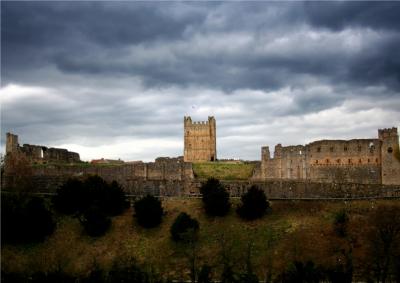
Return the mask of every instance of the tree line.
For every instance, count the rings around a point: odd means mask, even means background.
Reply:
[[[78,219],[87,235],[94,237],[100,237],[109,231],[113,217],[124,213],[130,206],[123,189],[116,181],[109,183],[98,176],[91,176],[85,179],[70,179],[59,188],[56,195],[49,201],[42,198],[34,197],[24,194],[6,195],[2,196],[2,244],[28,244],[42,242],[56,230],[56,215],[66,215]],[[198,245],[200,225],[199,220],[182,211],[174,220],[169,230],[171,239],[183,253],[188,262],[191,282],[211,282],[215,280],[228,283],[245,282],[260,282],[252,267],[252,255],[254,249],[250,240],[247,250],[243,251],[244,267],[239,272],[233,262],[230,245],[221,230],[219,255],[221,259],[222,269],[217,275],[212,266],[198,263]],[[365,264],[370,267],[364,279],[374,282],[400,282],[400,213],[398,207],[379,207],[371,217],[367,236],[370,246]],[[264,282],[352,282],[354,275],[353,253],[358,243],[351,231],[348,212],[340,209],[335,215],[332,226],[338,240],[342,245],[340,262],[328,268],[310,260],[295,259],[287,265],[286,269],[278,274],[272,274],[271,267],[267,268]],[[96,264],[86,277],[78,278],[66,274],[61,270],[50,273],[36,273],[27,278],[22,275],[2,272],[3,282],[169,282],[162,275],[150,273],[131,257],[115,262],[110,270],[103,270]],[[202,203],[205,214],[209,217],[225,217],[232,209],[232,204],[227,191],[219,180],[211,178],[201,185]],[[151,229],[160,225],[166,213],[160,199],[147,195],[134,201],[132,220],[145,229]],[[235,210],[236,214],[245,221],[252,221],[267,215],[272,209],[264,192],[253,185],[242,197]],[[267,266],[273,261],[273,257],[268,257]],[[272,238],[266,237],[269,242],[274,243]]]

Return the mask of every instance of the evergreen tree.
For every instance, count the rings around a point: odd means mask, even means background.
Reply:
[[[263,217],[265,214],[269,208],[269,203],[264,192],[254,185],[241,197],[242,204],[237,208],[237,212],[241,218],[248,220],[252,220]]]
[[[229,198],[229,194],[217,178],[209,178],[206,183],[202,184],[200,191],[202,194],[202,199],[206,213],[210,216],[222,216],[226,215],[229,211],[231,206]]]
[[[160,200],[151,195],[147,195],[134,203],[134,208],[135,212],[134,216],[137,220],[140,225],[146,228],[150,228],[158,226],[161,223],[163,214],[164,214],[163,208]]]
[[[171,236],[173,240],[177,242],[182,241],[192,241],[196,239],[197,233],[199,229],[199,224],[197,220],[191,217],[187,213],[183,212],[176,217],[176,218],[170,229]]]

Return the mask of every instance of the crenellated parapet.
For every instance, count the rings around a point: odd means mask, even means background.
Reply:
[[[390,137],[398,137],[398,132],[396,127],[391,127],[393,128],[387,128],[379,129],[378,132],[378,138],[382,140],[383,139]]]

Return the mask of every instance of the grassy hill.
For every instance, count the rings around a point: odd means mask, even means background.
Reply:
[[[212,177],[222,180],[244,180],[249,179],[252,175],[255,166],[254,164],[242,163],[215,162],[205,162],[203,163],[193,163],[193,169],[195,176],[199,178],[206,179]]]
[[[219,274],[221,269],[222,254],[227,254],[236,270],[243,270],[250,251],[252,263],[256,272],[262,279],[270,264],[275,275],[283,270],[293,260],[311,260],[325,266],[335,263],[341,252],[338,246],[345,245],[342,239],[338,239],[334,232],[332,223],[336,212],[344,208],[349,212],[351,229],[359,239],[366,228],[365,217],[379,205],[394,204],[400,206],[399,201],[388,201],[326,202],[273,201],[271,213],[263,218],[252,222],[242,221],[233,210],[228,216],[221,218],[210,218],[205,216],[200,199],[167,199],[162,202],[167,213],[160,227],[152,229],[144,229],[138,226],[132,217],[132,210],[128,210],[124,215],[113,218],[112,228],[105,236],[95,239],[84,235],[83,230],[77,219],[69,217],[59,217],[58,226],[54,234],[43,243],[34,245],[16,246],[7,245],[2,247],[1,257],[3,270],[14,272],[52,271],[58,268],[75,275],[86,274],[93,266],[95,262],[107,270],[115,259],[133,256],[147,269],[175,279],[189,279],[189,248],[185,245],[173,243],[170,239],[169,229],[174,219],[180,212],[184,211],[197,218],[200,223],[200,234],[196,250],[198,267],[205,263],[212,266],[215,274]],[[364,241],[360,238],[353,253],[356,257],[363,254]]]

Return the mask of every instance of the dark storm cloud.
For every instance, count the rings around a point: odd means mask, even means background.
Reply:
[[[298,76],[309,75],[336,83],[373,85],[384,84],[391,88],[399,89],[399,62],[395,52],[400,48],[399,19],[400,3],[339,3],[335,2],[311,3],[194,3],[186,4],[162,2],[158,3],[95,2],[17,3],[3,2],[2,33],[5,44],[2,52],[5,68],[5,81],[17,78],[19,73],[46,65],[55,65],[61,72],[103,76],[121,75],[138,77],[149,87],[156,85],[199,85],[231,91],[243,88],[274,90],[286,85],[299,86]],[[308,23],[313,27],[327,27],[335,31],[350,28],[377,28],[383,42],[368,42],[369,38],[362,39],[360,50],[351,54],[341,54],[347,50],[336,50],[333,40],[324,46],[313,46],[316,40],[307,37],[307,32],[313,32],[312,28],[307,28]],[[285,39],[285,35],[304,37],[292,43],[285,52],[280,53],[275,50],[257,51],[257,47],[267,47],[276,41]],[[134,48],[139,46],[144,49],[169,53],[171,60],[142,59],[143,53],[130,53],[129,47]],[[249,35],[247,43],[232,51],[228,49],[237,44],[235,35]],[[197,39],[207,43],[199,49]],[[213,46],[217,40],[225,40],[218,43],[227,47]],[[390,33],[386,39],[386,32]]]
[[[400,37],[398,33],[376,44],[375,46],[367,47],[365,51],[358,56],[352,59],[351,64],[348,70],[348,74],[350,79],[363,84],[373,84],[377,85],[379,84],[384,85],[391,89],[398,91],[400,90],[400,58],[399,54],[400,42]]]
[[[128,44],[133,44],[158,40],[172,40],[178,38],[188,26],[196,24],[200,19],[196,12],[174,17],[163,12],[163,7],[168,3],[158,3],[156,8],[150,3],[133,3],[121,2],[117,3],[99,2],[2,2],[2,37],[4,44],[2,50],[2,58],[7,71],[11,71],[15,68],[19,69],[40,67],[40,65],[51,64],[69,54],[76,58],[84,54],[95,52],[99,49],[113,49]]]
[[[400,24],[399,9],[400,11],[400,2],[394,1],[384,1],[380,2],[376,1],[325,1],[323,2],[306,2],[304,11],[306,16],[312,25],[316,26],[329,28],[334,30],[338,30],[346,28],[350,26],[365,27],[376,29],[386,29],[398,31]]]

